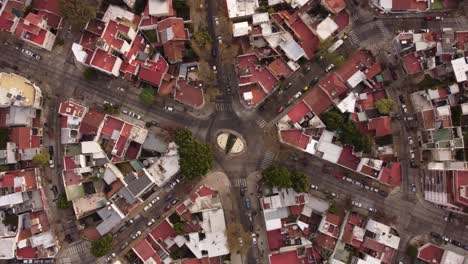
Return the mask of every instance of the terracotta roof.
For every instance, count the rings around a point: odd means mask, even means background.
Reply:
[[[321,247],[326,249],[333,250],[336,244],[336,239],[330,236],[323,234],[324,233],[319,233],[315,238],[315,242]]]
[[[434,245],[430,243],[426,243],[426,244],[419,248],[418,250],[418,254],[417,258],[432,264],[437,264],[441,263],[442,258],[444,251],[443,249]]]
[[[203,89],[187,82],[186,80],[178,80],[176,83],[176,88],[174,94],[174,99],[182,103],[197,109],[203,107],[204,103],[205,103]]]
[[[102,113],[98,112],[94,110],[90,110],[92,111],[87,112],[84,117],[81,123],[79,130],[80,133],[85,134],[96,134],[99,128],[99,127],[104,119],[105,115]]]
[[[336,74],[332,73],[330,73],[323,79],[319,82],[319,86],[325,91],[326,91],[332,100],[333,100],[339,97],[349,89],[347,87]]]
[[[392,130],[390,117],[386,116],[385,116],[377,118],[371,119],[370,118],[368,125],[369,130],[375,130],[375,135],[376,137],[380,137],[390,135],[392,134]]]
[[[137,243],[133,249],[138,256],[139,256],[141,260],[146,261],[154,255],[157,254],[156,252],[148,241],[147,239],[142,239],[138,244]]]
[[[305,150],[307,146],[310,141],[310,137],[302,132],[303,131],[298,129],[296,130],[284,130],[280,131],[281,140],[286,143],[297,147]]]
[[[277,78],[280,77],[285,77],[285,78],[292,74],[292,72],[293,72],[282,58],[278,58],[276,59],[268,65],[268,66],[274,75],[275,74]]]
[[[160,87],[163,79],[163,77],[166,73],[168,69],[168,65],[167,63],[162,56],[157,56],[154,61],[152,60],[146,60],[145,63],[141,64],[139,75],[138,77],[142,80],[147,82],[153,85]]]
[[[341,221],[341,217],[338,215],[330,213],[327,213],[326,216],[326,221],[336,226],[339,226]]]
[[[453,191],[454,195],[454,201],[464,206],[468,206],[468,172],[466,171],[456,171],[455,175],[454,176],[454,189]]]
[[[346,6],[346,2],[345,4],[344,0],[322,0],[322,4],[323,2],[332,12],[336,14],[342,11]]]
[[[312,110],[316,115],[319,115],[324,112],[332,106],[333,106],[333,103],[327,94],[320,87],[316,86],[317,87],[312,88],[312,90],[306,94],[303,100]]]
[[[12,127],[10,131],[10,141],[16,144],[18,148],[23,149],[30,148],[31,146],[31,128],[25,127]]]
[[[415,0],[392,0],[392,10],[395,11],[417,10],[424,10],[428,9],[428,2],[421,1]]]
[[[311,109],[302,101],[300,101],[297,105],[292,108],[288,113],[288,117],[290,118],[293,123],[295,123],[301,120],[307,113],[311,112]]]
[[[38,26],[42,22],[43,18],[43,16],[36,14],[35,14],[32,12],[30,12],[24,19],[24,21],[33,25]]]

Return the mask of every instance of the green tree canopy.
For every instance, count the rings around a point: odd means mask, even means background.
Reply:
[[[309,185],[309,180],[307,176],[303,173],[298,171],[294,171],[290,174],[291,176],[292,188],[297,192],[307,192]]]
[[[173,226],[173,228],[176,234],[180,234],[178,235],[184,234],[184,224],[180,222],[176,223]]]
[[[97,73],[95,69],[93,68],[86,68],[84,72],[83,73],[83,77],[87,80],[95,80],[97,76]]]
[[[380,114],[384,115],[388,115],[392,109],[395,104],[395,103],[392,99],[382,98],[376,102],[376,106]]]
[[[106,235],[97,240],[92,242],[91,249],[92,254],[96,257],[101,257],[107,255],[112,249],[112,236],[109,234]]]
[[[338,137],[340,141],[344,144],[351,145],[355,147],[355,151],[368,153],[371,151],[372,143],[371,139],[358,130],[357,126],[354,122],[350,120],[342,125],[338,131]]]
[[[37,154],[33,157],[32,162],[37,165],[43,165],[48,164],[48,163],[50,159],[50,155],[47,153],[44,152],[42,153]]]
[[[325,124],[328,130],[334,131],[341,127],[344,123],[344,120],[342,114],[337,111],[332,110],[324,113],[321,115],[321,119]]]
[[[198,46],[201,47],[202,47],[210,43],[211,41],[211,37],[208,32],[207,29],[201,29],[193,34],[193,39]]]
[[[1,128],[0,131],[0,147],[3,149],[5,149],[8,141],[9,141],[10,130],[5,128]]]
[[[148,106],[152,105],[154,102],[154,92],[153,88],[143,88],[140,93],[139,97],[142,103]]]
[[[180,157],[179,161],[181,173],[190,179],[197,178],[203,176],[212,168],[213,164],[213,158],[211,148],[208,144],[197,141],[192,138],[192,134],[189,130],[185,129],[178,129],[175,134],[175,141],[178,146],[179,157]]]
[[[57,202],[57,207],[61,209],[67,209],[71,207],[72,206],[72,202],[67,200],[66,194],[65,193],[61,193],[58,197]]]
[[[96,4],[85,0],[60,0],[60,8],[61,12],[66,20],[75,28],[80,29],[84,28],[87,22],[91,19],[96,18]]]
[[[275,165],[273,165],[268,168],[262,172],[263,179],[264,179],[266,184],[271,187],[275,187],[274,186],[282,188],[287,188],[292,187],[291,175],[287,168],[281,166]]]

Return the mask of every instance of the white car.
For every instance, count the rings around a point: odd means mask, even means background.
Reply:
[[[257,244],[257,240],[256,235],[255,233],[252,233],[252,244],[255,245]]]
[[[332,197],[337,197],[337,194],[333,192],[331,194]]]
[[[53,159],[50,159],[49,162],[49,166],[50,168],[54,168],[54,163]]]
[[[150,202],[152,203],[150,204],[154,204],[153,205],[158,201],[160,200],[160,197],[158,196]]]
[[[411,136],[408,136],[408,142],[411,146],[413,143],[413,141]]]
[[[125,89],[121,87],[117,87],[117,90],[121,92],[125,92]]]
[[[135,114],[135,118],[139,120],[141,120],[141,115]]]
[[[150,226],[155,223],[155,219],[153,217],[147,224],[147,226]]]
[[[328,66],[327,67],[325,70],[326,73],[327,71],[327,73],[331,71],[335,68],[335,65],[333,64],[331,64]]]
[[[222,44],[222,37],[220,36],[218,36],[218,40],[219,44]]]
[[[352,205],[360,208],[362,207],[362,204],[356,201],[352,201]]]
[[[213,65],[212,69],[214,70],[212,71],[216,73],[217,72],[217,68],[216,65]]]
[[[318,186],[314,185],[311,185],[310,188],[314,190],[318,190]]]
[[[302,94],[302,92],[298,92],[292,97],[295,99],[299,98]]]
[[[173,112],[174,110],[174,108],[170,106],[165,106],[164,109],[169,112]]]
[[[369,209],[368,207],[369,212],[371,212],[375,213],[378,211],[374,208],[370,207]]]
[[[132,234],[132,239],[134,240],[140,236],[141,235],[141,231],[137,231],[133,236]]]
[[[125,109],[123,109],[120,111],[124,114],[128,115],[129,113],[129,111]]]
[[[152,203],[148,203],[144,208],[144,211],[147,211],[152,207]]]
[[[370,187],[366,185],[363,187],[367,190],[370,190]]]

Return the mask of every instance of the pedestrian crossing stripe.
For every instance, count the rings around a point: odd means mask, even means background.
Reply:
[[[267,122],[263,119],[264,118],[258,115],[256,115],[256,119],[255,120],[257,124],[258,124],[260,128],[264,128],[267,124]]]
[[[235,187],[247,187],[247,183],[246,178],[236,178],[235,180],[234,178],[232,185]]]
[[[276,155],[275,154],[273,151],[267,151],[262,161],[260,166],[262,170],[266,169],[267,168],[272,164],[274,160]]]
[[[230,111],[231,109],[230,104],[220,103],[216,103],[216,110],[219,111]]]

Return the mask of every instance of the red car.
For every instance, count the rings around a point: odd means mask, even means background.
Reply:
[[[426,16],[425,19],[426,21],[430,21],[434,18],[431,16]]]

